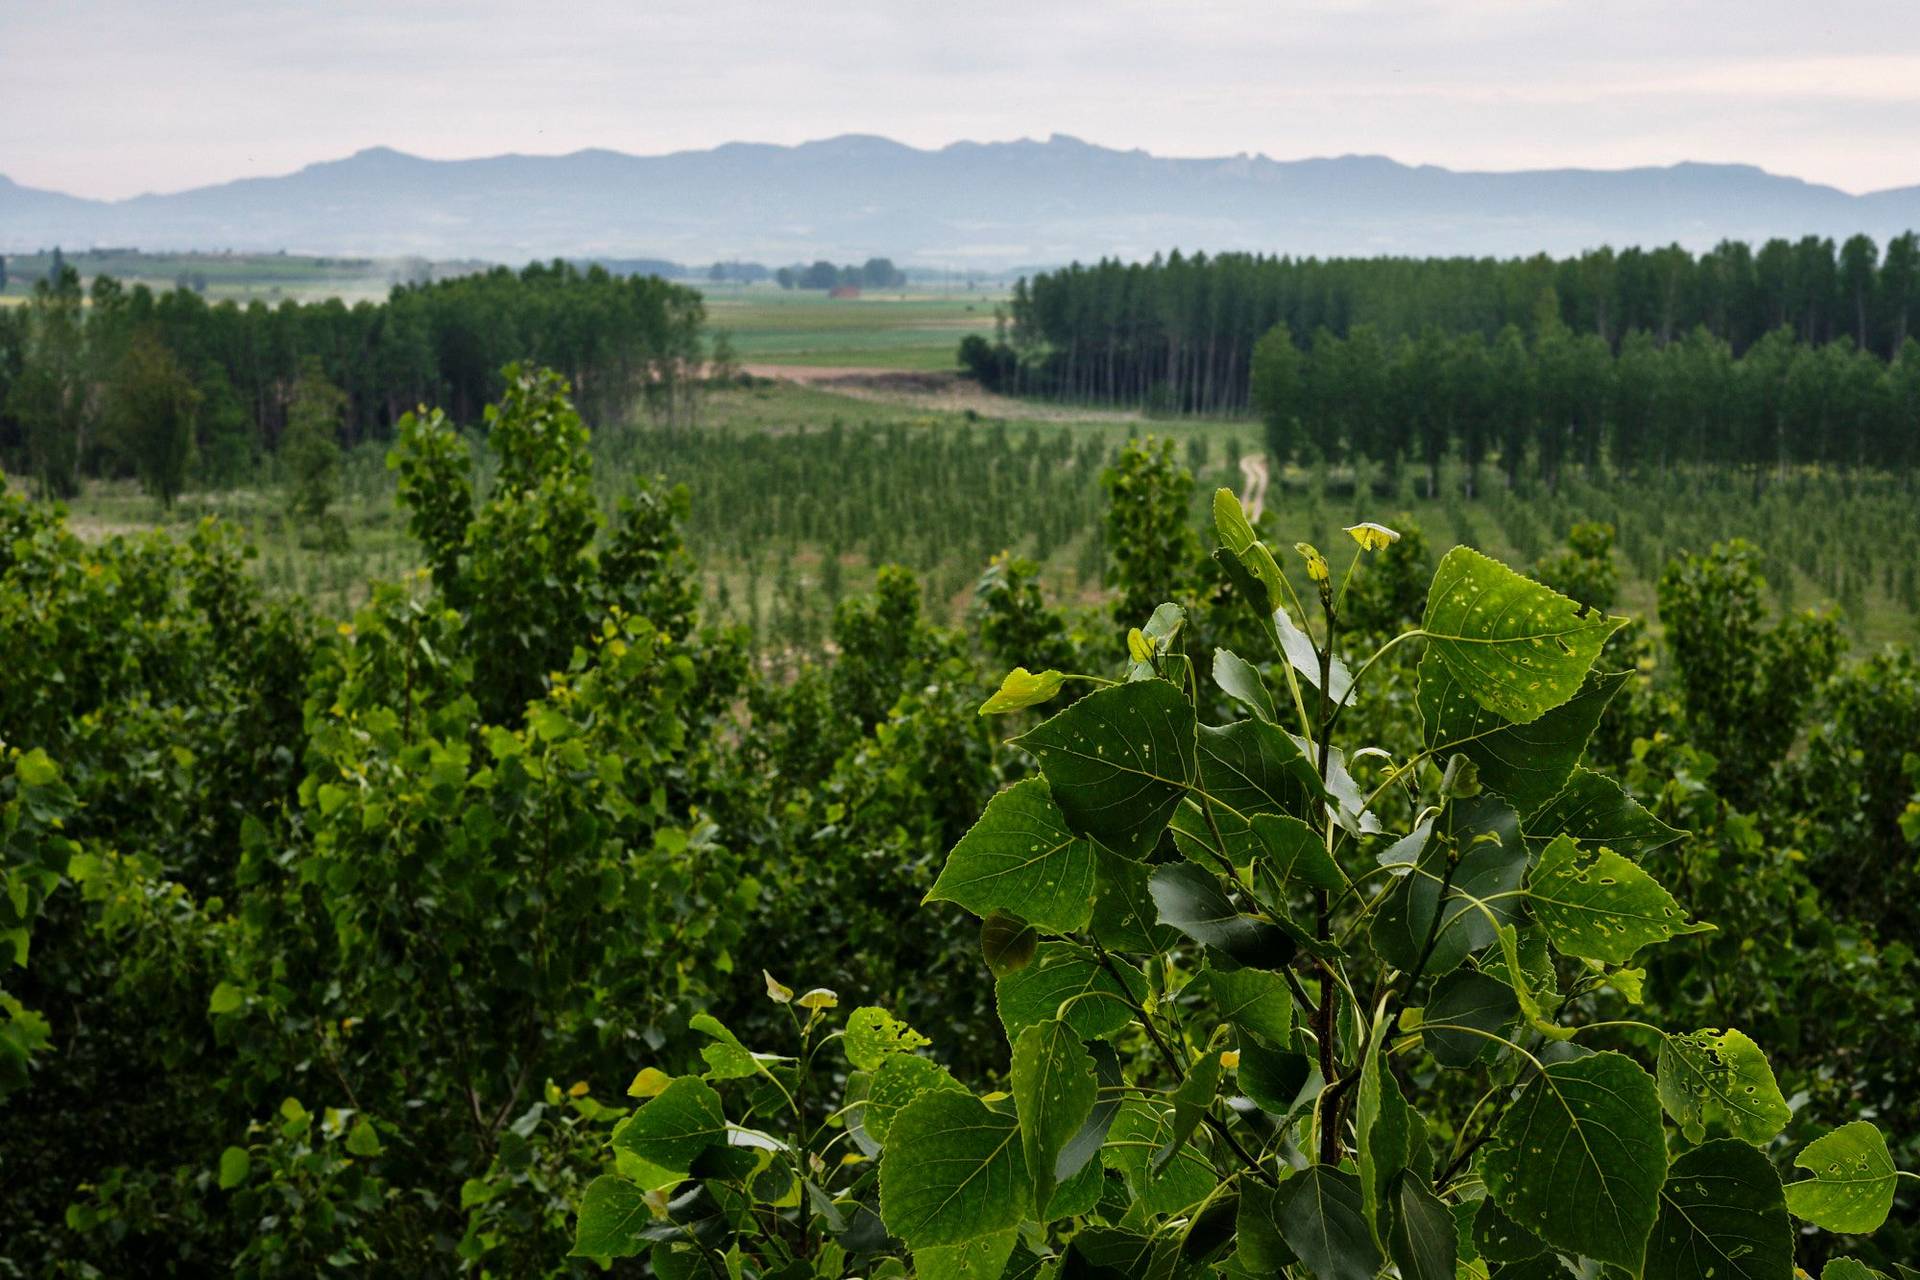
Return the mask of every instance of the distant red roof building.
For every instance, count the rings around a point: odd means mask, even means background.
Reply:
[[[829,297],[835,299],[858,299],[861,295],[861,289],[857,286],[844,284],[833,287],[829,293]]]

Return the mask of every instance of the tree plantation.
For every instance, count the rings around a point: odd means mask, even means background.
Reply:
[[[1393,517],[1295,529],[1197,486],[1170,441],[1074,456],[1066,443],[983,440],[979,473],[957,444],[861,437],[940,483],[1009,486],[954,533],[979,576],[961,626],[946,625],[904,566],[843,594],[818,638],[756,634],[718,618],[686,530],[911,548],[913,507],[853,518],[854,498],[788,510],[775,439],[715,438],[728,463],[691,491],[647,476],[699,452],[685,426],[627,434],[613,475],[558,373],[510,366],[475,432],[436,409],[398,417],[388,461],[412,567],[336,618],[259,584],[232,529],[79,538],[59,506],[8,492],[0,542],[0,821],[9,961],[0,1008],[0,1260],[18,1274],[866,1276],[1753,1277],[1899,1275],[1920,1249],[1910,1170],[1920,1169],[1913,904],[1920,825],[1920,669],[1905,652],[1850,656],[1834,614],[1778,609],[1761,551],[1733,540],[1663,560],[1651,618],[1621,617],[1614,530],[1582,524],[1525,572]],[[1063,604],[1015,546],[1097,532],[1102,593]],[[864,489],[854,452],[801,453],[828,468],[798,487]],[[1037,477],[1097,471],[1070,501]]]

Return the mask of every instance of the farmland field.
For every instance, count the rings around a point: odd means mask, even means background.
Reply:
[[[906,292],[868,292],[857,298],[833,299],[818,291],[783,291],[770,285],[741,288],[705,288],[709,325],[730,334],[738,357],[749,365],[839,366],[905,370],[953,370],[955,352],[961,338],[970,333],[991,334],[998,295],[990,291]]]

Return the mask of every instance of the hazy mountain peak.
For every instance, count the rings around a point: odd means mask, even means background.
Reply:
[[[995,266],[1111,256],[1144,258],[1169,246],[1295,254],[1564,254],[1599,245],[1680,243],[1703,249],[1720,239],[1867,233],[1881,240],[1920,223],[1920,187],[1858,196],[1742,164],[1694,162],[1618,170],[1460,171],[1365,153],[1278,161],[1260,153],[1172,159],[1053,135],[920,149],[874,134],[846,134],[795,145],[735,142],[711,149],[642,156],[597,147],[562,155],[504,155],[455,161],[432,160],[380,144],[291,173],[115,202],[66,197],[0,180],[0,251],[97,244],[478,257],[512,261],[559,254],[706,261],[891,258],[908,263]]]

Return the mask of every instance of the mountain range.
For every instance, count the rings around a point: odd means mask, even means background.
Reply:
[[[289,173],[107,202],[30,188],[0,177],[0,251],[23,252],[55,245],[483,258],[510,262],[548,256],[655,257],[682,261],[892,258],[900,263],[992,269],[1108,256],[1143,257],[1172,247],[1311,255],[1564,254],[1603,244],[1708,247],[1718,239],[1866,233],[1881,241],[1920,224],[1920,185],[1856,195],[1745,165],[1692,163],[1614,170],[1458,171],[1361,155],[1282,161],[1254,154],[1192,160],[1100,147],[1069,137],[915,148],[876,136],[848,135],[794,146],[744,143],[651,156],[592,149],[563,155],[434,160],[379,146]]]

